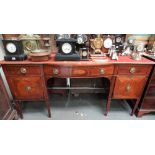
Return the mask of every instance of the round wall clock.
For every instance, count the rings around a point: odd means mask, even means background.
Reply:
[[[7,45],[6,43],[6,48],[9,53],[15,53],[16,51],[16,45],[12,43],[8,43]]]

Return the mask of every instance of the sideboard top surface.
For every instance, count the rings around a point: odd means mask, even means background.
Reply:
[[[62,65],[69,66],[90,66],[103,65],[120,64],[140,64],[138,65],[147,64],[155,64],[155,62],[152,61],[146,58],[142,57],[142,60],[137,61],[132,59],[131,56],[119,56],[118,60],[111,60],[111,58],[107,57],[102,59],[100,58],[95,58],[91,59],[88,61],[56,61],[55,58],[55,54],[52,54],[49,60],[48,61],[34,62],[27,59],[28,60],[20,61],[0,61],[1,66],[2,65],[13,64],[21,65],[19,64],[35,64],[33,65],[38,64],[55,65],[60,65],[64,66]]]

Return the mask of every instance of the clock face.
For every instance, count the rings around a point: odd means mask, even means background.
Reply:
[[[64,43],[62,46],[62,52],[66,54],[68,54],[72,51],[72,47],[71,44],[67,43]]]
[[[120,43],[121,41],[121,37],[117,37],[116,40],[117,43]]]
[[[83,42],[83,38],[81,37],[80,36],[77,40],[78,44],[82,44]]]
[[[87,55],[87,51],[83,51],[82,54],[83,57],[86,57]]]
[[[111,48],[112,46],[112,39],[108,38],[106,39],[105,39],[104,43],[104,47],[107,48]]]
[[[7,51],[11,53],[15,53],[16,51],[16,45],[12,43],[8,43],[6,46]]]
[[[138,45],[137,47],[137,51],[140,52],[142,52],[144,47],[143,45]]]

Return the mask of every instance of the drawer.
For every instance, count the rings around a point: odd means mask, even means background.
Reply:
[[[112,75],[114,70],[114,66],[112,65],[107,65],[109,66],[95,67],[90,68],[90,76],[93,76],[91,77],[96,76],[94,77],[98,76],[101,77],[99,76],[108,75]]]
[[[25,100],[42,99],[44,98],[44,95],[43,82],[41,78],[41,77],[32,76],[31,78],[31,76],[27,77],[28,76],[22,77],[17,77],[13,76],[15,77],[7,77],[7,80],[13,96],[15,98],[13,99]]]
[[[6,65],[4,66],[3,67],[4,71],[6,75],[41,75],[41,68],[38,64],[37,66],[35,65]]]
[[[74,67],[70,69],[71,71],[71,75],[69,76],[74,77],[85,77],[89,76],[89,68],[83,67]]]
[[[119,65],[118,68],[118,73],[119,75],[122,74],[135,75],[133,74],[140,75],[148,75],[148,74],[150,71],[151,67],[148,65]]]
[[[127,76],[123,75],[125,76],[118,76],[116,79],[113,95],[113,98],[126,99],[135,99],[140,97],[146,82],[146,77],[144,76],[130,76],[132,77]]]
[[[142,109],[155,110],[155,98],[149,99],[151,98],[145,98],[143,102],[142,103]]]
[[[146,96],[154,97],[153,96],[155,97],[155,86],[150,86],[147,91]]]

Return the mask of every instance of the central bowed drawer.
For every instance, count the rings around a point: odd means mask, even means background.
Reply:
[[[150,67],[149,65],[119,65],[118,68],[118,74],[120,75],[121,74],[136,75],[148,75],[148,73],[149,73],[151,68]]]
[[[73,77],[88,77],[89,75],[89,68],[85,67],[72,67],[70,68],[71,74],[70,76]]]
[[[4,71],[6,75],[41,75],[41,67],[38,65],[6,65],[4,66],[3,67]]]

